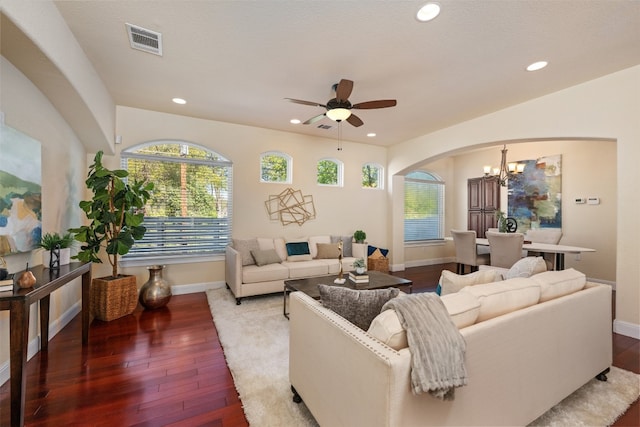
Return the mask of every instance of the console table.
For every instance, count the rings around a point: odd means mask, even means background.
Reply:
[[[48,269],[40,265],[30,269],[36,278],[36,283],[32,288],[21,289],[15,285],[13,291],[0,292],[0,310],[10,310],[10,386],[11,426],[24,426],[27,351],[29,335],[29,325],[30,307],[32,303],[39,301],[40,327],[41,340],[40,344],[42,352],[48,350],[50,294],[57,289],[82,275],[82,342],[85,346],[88,342],[90,315],[91,263],[73,263],[61,266],[57,269]]]

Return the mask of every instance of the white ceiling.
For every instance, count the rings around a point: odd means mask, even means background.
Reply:
[[[302,1],[298,0],[260,1],[94,1],[56,1],[55,3],[117,104],[195,117],[333,138],[338,136],[336,123],[327,118],[312,125],[290,125],[292,117],[303,121],[323,112],[322,108],[291,103],[283,99],[287,97],[323,103],[334,97],[331,86],[342,78],[354,80],[351,103],[390,98],[398,99],[396,108],[353,111],[365,122],[359,129],[343,123],[343,139],[388,146],[629,67],[640,64],[640,0],[438,0],[443,12],[433,22],[421,23],[415,19],[416,10],[427,1]],[[164,56],[157,56],[130,48],[124,23],[129,23],[162,33]],[[524,67],[537,60],[549,60],[549,67],[537,72],[526,72]],[[171,103],[173,96],[188,100],[184,106]],[[332,124],[331,130],[318,129],[319,124]],[[377,138],[367,138],[367,132],[376,132]]]

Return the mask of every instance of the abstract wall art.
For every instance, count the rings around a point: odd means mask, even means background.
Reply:
[[[32,138],[3,124],[0,128],[0,255],[21,252],[27,252],[37,248],[40,242],[41,234],[42,208],[41,201],[41,144]]]
[[[562,155],[552,155],[533,160],[525,160],[517,162],[526,164],[522,173],[509,178],[508,185],[508,216],[516,219],[518,226],[516,231],[525,233],[528,229],[546,228],[562,228],[562,207],[561,203],[562,189]]]

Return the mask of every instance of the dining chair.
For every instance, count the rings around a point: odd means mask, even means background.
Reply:
[[[559,244],[562,237],[562,230],[557,228],[547,228],[543,229],[529,229],[525,234],[525,241],[529,241],[533,243]],[[541,253],[532,251],[528,251],[528,256],[542,256],[547,264],[548,270],[553,270],[556,268],[555,263],[555,255],[550,253]]]
[[[523,251],[524,235],[521,233],[511,233],[491,232],[487,231],[486,236],[489,242],[490,252],[490,265],[492,266],[504,268],[511,268],[517,261],[523,257]]]
[[[451,234],[454,242],[456,254],[457,274],[464,274],[465,266],[469,265],[472,272],[478,270],[478,266],[489,264],[490,260],[489,254],[479,254],[477,249],[476,240],[476,232],[472,230],[451,230]]]

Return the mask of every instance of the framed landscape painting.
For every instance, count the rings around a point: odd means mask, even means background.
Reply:
[[[38,247],[41,236],[42,207],[41,202],[41,144],[32,138],[3,124],[0,128],[0,255],[21,252],[28,252]]]

